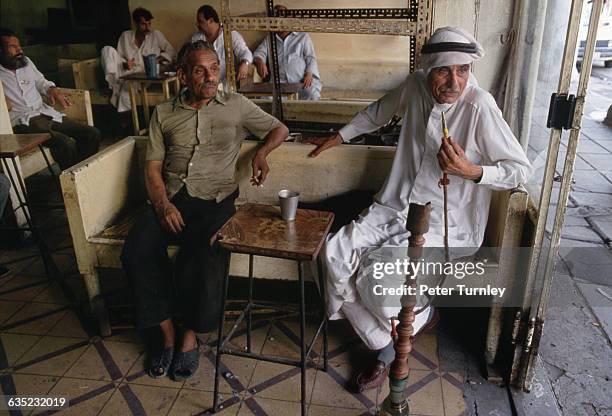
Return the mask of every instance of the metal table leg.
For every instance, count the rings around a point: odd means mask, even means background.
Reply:
[[[12,169],[9,168],[9,164],[6,157],[1,159],[3,170],[9,179],[17,197],[19,204],[19,208],[29,208],[30,206],[27,197],[27,190],[19,169],[19,166],[15,158],[11,158]],[[40,251],[44,266],[47,276],[51,275],[55,277],[60,277],[60,272],[51,256],[45,243],[33,222],[29,209],[23,209],[24,216],[28,225],[27,230],[31,231]],[[26,228],[21,227],[21,229],[26,230]]]
[[[221,349],[223,338],[223,329],[225,321],[225,310],[227,298],[229,282],[229,269],[231,257],[231,253],[228,253],[225,271],[222,293],[221,312],[220,310],[217,346],[215,368],[214,397],[213,395],[213,412],[217,413],[219,404],[218,402],[219,392],[219,370],[222,351]]]
[[[305,401],[306,395],[306,364],[305,325],[306,327],[305,317],[306,313],[305,308],[305,291],[304,286],[303,265],[303,261],[298,261],[298,270],[300,290],[300,330],[301,368],[301,415],[306,416],[306,405]]]
[[[323,274],[322,262],[319,256],[316,261],[319,281],[320,293],[321,297],[322,317],[324,321],[323,326],[323,336],[324,348],[323,352],[324,362],[323,370],[327,373],[328,365],[328,330],[327,307],[327,303],[325,281]]]
[[[38,145],[39,149],[43,156],[46,163],[48,169],[52,177],[59,194],[63,198],[61,187],[59,180],[59,176],[55,174],[53,170],[52,165],[46,154],[42,145]]]
[[[247,352],[250,353],[252,352],[252,340],[251,336],[252,322],[252,313],[253,291],[253,279],[254,281],[253,272],[253,255],[249,253],[249,290],[247,308],[248,308],[247,315]]]

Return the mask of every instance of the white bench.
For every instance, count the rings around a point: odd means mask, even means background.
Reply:
[[[121,268],[120,253],[135,214],[144,206],[146,199],[143,176],[146,137],[127,137],[89,159],[63,172],[60,178],[79,270],[83,277],[93,309],[101,325],[102,335],[110,335],[110,330],[104,302],[101,295],[97,268]],[[237,168],[240,191],[239,204],[247,202],[277,204],[277,190],[287,188],[300,190],[302,202],[316,202],[356,190],[375,192],[381,187],[391,166],[395,148],[383,146],[342,145],[325,152],[315,159],[306,157],[312,146],[298,143],[285,143],[269,155],[269,163],[271,171],[264,188],[253,188],[249,183],[251,172],[250,162],[258,143],[246,140],[241,149]],[[515,247],[521,244],[527,206],[527,193],[522,187],[510,191],[494,192],[486,235],[487,247]],[[279,259],[257,258],[254,264],[254,276],[268,279],[294,279],[297,274],[293,262]],[[487,343],[487,361],[493,362],[501,330],[501,308],[493,308]],[[496,259],[488,262],[492,272],[502,274],[511,281],[517,263],[500,249]],[[248,268],[246,256],[232,255],[230,273],[234,276],[247,276]]]

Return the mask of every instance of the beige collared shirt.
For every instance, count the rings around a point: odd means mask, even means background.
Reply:
[[[171,198],[185,185],[189,195],[207,200],[215,199],[218,203],[237,189],[235,173],[240,147],[248,132],[263,139],[269,132],[280,124],[278,120],[264,111],[247,98],[239,94],[219,91],[214,99],[198,110],[186,104],[182,96],[156,106],[149,127],[149,139],[145,160],[163,161],[162,173],[167,190],[168,198]]]

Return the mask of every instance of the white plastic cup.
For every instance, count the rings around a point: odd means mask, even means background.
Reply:
[[[281,215],[283,219],[287,221],[291,221],[295,220],[297,209],[299,197],[299,192],[288,190],[282,190],[278,193],[281,210]]]

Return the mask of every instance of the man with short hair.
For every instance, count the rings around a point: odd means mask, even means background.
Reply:
[[[446,27],[436,30],[422,50],[421,61],[423,68],[410,74],[402,84],[362,111],[335,135],[325,138],[315,138],[310,141],[317,145],[311,156],[364,133],[374,131],[389,122],[395,114],[403,117],[400,137],[390,173],[371,206],[355,220],[327,240],[322,254],[327,273],[328,302],[331,319],[346,317],[366,345],[377,352],[377,359],[370,369],[357,377],[355,387],[359,392],[378,386],[387,379],[390,364],[394,358],[390,319],[398,314],[400,307],[366,306],[367,293],[359,291],[360,266],[367,253],[384,246],[407,246],[406,216],[409,203],[431,203],[433,209],[425,244],[430,247],[444,247],[444,208],[443,193],[438,183],[444,172],[449,175],[448,198],[449,247],[478,248],[483,243],[492,189],[509,189],[525,183],[531,173],[531,166],[523,150],[505,121],[492,96],[478,86],[470,71],[472,62],[483,57],[483,49],[471,35],[459,28]],[[434,317],[431,307],[416,316],[413,326],[416,334]],[[452,138],[442,139],[441,113],[443,112]]]
[[[242,95],[217,90],[220,73],[220,62],[215,50],[206,42],[198,41],[184,46],[179,55],[178,76],[187,89],[181,96],[155,107],[150,124],[145,169],[145,182],[150,203],[146,210],[136,221],[126,241],[122,257],[123,266],[134,288],[138,328],[144,331],[148,352],[147,372],[153,378],[163,377],[170,369],[170,376],[177,381],[192,377],[198,366],[198,347],[195,332],[209,332],[216,328],[221,310],[222,284],[226,271],[228,255],[214,239],[216,232],[235,212],[234,202],[239,192],[236,180],[236,165],[241,145],[248,131],[266,141],[255,153],[252,162],[254,184],[261,185],[269,172],[266,157],[272,150],[280,145],[289,134],[286,127]],[[168,266],[167,247],[172,242],[180,247],[176,260],[176,298],[172,296],[173,288]],[[182,321],[182,332],[176,329],[178,315]],[[175,344],[175,331],[179,333]]]
[[[308,33],[283,31],[275,33],[275,37],[278,60],[280,83],[303,83],[303,87],[298,92],[299,99],[306,100],[319,100],[322,87],[313,43]],[[271,73],[268,66],[269,36],[266,36],[253,54],[254,64],[260,77],[264,80]],[[276,5],[274,10],[287,10],[284,5]]]
[[[121,77],[126,75],[145,71],[143,56],[153,54],[157,55],[157,63],[162,64],[170,64],[175,60],[176,51],[159,30],[152,29],[153,14],[146,9],[140,7],[133,10],[132,19],[135,25],[135,30],[126,30],[120,37],[116,49],[110,46],[103,47],[101,51],[101,64],[110,89],[112,89],[111,103],[116,107],[118,112],[128,112],[131,108],[128,87]]]
[[[53,82],[46,80],[29,58],[25,56],[15,32],[4,28],[0,28],[0,80],[3,84],[5,97],[8,105],[10,118],[14,133],[50,133],[52,138],[43,144],[51,149],[53,157],[62,170],[66,169],[99,151],[100,133],[98,129],[78,122],[62,114],[49,105],[43,102],[43,96],[47,96],[52,105],[58,102],[65,108],[71,104]]]
[[[198,31],[191,36],[191,43],[200,40],[206,41],[211,44],[217,53],[220,60],[220,82],[226,87],[226,61],[224,45],[224,37],[222,28],[219,17],[215,9],[209,5],[203,5],[197,10],[196,19],[196,24]],[[236,31],[231,31],[232,41],[232,47],[236,68],[236,80],[239,81],[246,78],[248,74],[248,66],[253,62],[253,56],[246,44],[242,36]]]

